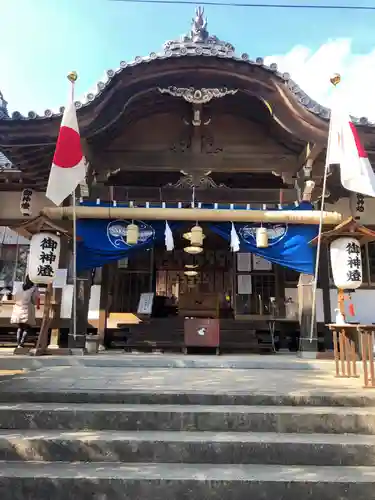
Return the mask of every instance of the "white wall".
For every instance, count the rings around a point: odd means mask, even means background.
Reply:
[[[324,318],[323,299],[322,289],[317,288],[316,303],[316,321],[319,322],[324,322]],[[291,297],[296,306],[298,312],[298,291],[297,287],[293,287],[295,288],[285,288],[285,298]]]
[[[347,319],[348,321],[359,322],[363,324],[370,324],[375,323],[375,290],[361,289],[352,294],[352,302],[354,306],[355,317],[348,316],[348,301],[346,301],[346,307]],[[317,322],[324,322],[324,314],[322,289],[317,289],[316,314]],[[331,321],[334,322],[336,315],[335,310],[338,306],[337,299],[337,289],[330,289]],[[291,297],[294,302],[298,305],[298,292],[297,288],[285,288],[285,298]]]
[[[60,317],[63,319],[68,319],[72,317],[73,285],[69,284],[64,286],[62,293],[61,307],[60,312]],[[88,319],[90,320],[99,319],[100,303],[100,295],[101,285],[92,285],[91,290],[89,304]]]
[[[65,285],[62,291],[61,305],[60,312],[60,317],[63,319],[68,319],[72,317],[72,311],[73,289],[73,285]]]
[[[30,217],[23,217],[20,211],[20,206],[21,192],[2,192],[0,198],[0,219],[20,219],[29,220]],[[52,202],[45,197],[44,193],[37,192],[33,192],[31,208],[32,212],[31,217],[36,217],[44,207],[54,206]]]
[[[354,306],[355,317],[347,316],[347,321],[359,322],[363,324],[370,324],[375,323],[375,290],[358,289],[355,293],[352,294],[352,302]],[[335,310],[338,306],[337,297],[337,289],[330,289],[331,315],[331,321],[335,322],[334,321],[336,315]],[[348,314],[348,309],[346,305],[346,311]]]
[[[94,285],[91,287],[91,291],[89,303],[88,319],[90,320],[99,319],[100,305],[100,297],[101,285]]]
[[[364,225],[375,225],[375,198],[364,198],[364,211],[360,212],[356,211],[355,213],[356,217],[360,217],[360,223]],[[351,216],[351,212],[350,207],[349,198],[344,199],[340,199],[337,203],[333,204],[325,204],[325,210],[328,211],[338,212],[342,214],[343,220],[344,220]],[[354,208],[357,206],[354,204]]]

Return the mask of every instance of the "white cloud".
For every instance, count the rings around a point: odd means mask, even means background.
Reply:
[[[279,71],[289,73],[294,81],[313,99],[325,106],[330,107],[332,85],[330,84],[329,79],[334,73],[338,73],[343,77],[339,86],[340,92],[346,103],[348,112],[357,117],[367,117],[375,122],[375,92],[374,88],[375,76],[375,49],[366,54],[352,54],[352,45],[350,39],[340,39],[327,42],[315,52],[304,46],[296,46],[288,53],[284,55],[275,55],[265,58],[265,64],[277,63]]]

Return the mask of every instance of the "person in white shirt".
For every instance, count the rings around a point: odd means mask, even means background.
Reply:
[[[18,324],[17,337],[17,341],[18,347],[23,347],[25,343],[28,334],[32,326],[35,326],[36,322],[35,311],[36,307],[39,308],[39,293],[38,289],[30,279],[29,276],[26,276],[25,282],[15,296],[15,302],[12,313],[11,320],[11,324]]]

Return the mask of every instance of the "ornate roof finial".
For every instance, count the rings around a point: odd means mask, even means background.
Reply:
[[[184,55],[189,54],[198,55],[202,54],[207,55],[217,55],[230,57],[234,55],[234,49],[233,45],[227,42],[220,40],[215,35],[210,35],[207,29],[207,20],[204,16],[204,9],[201,7],[197,7],[195,11],[195,16],[192,20],[192,24],[189,33],[176,40],[167,41],[164,45],[164,47],[166,54]]]
[[[195,11],[195,18],[192,19],[191,38],[193,42],[197,43],[203,43],[208,40],[209,34],[207,28],[207,18],[204,18],[204,8],[198,6]]]
[[[0,119],[5,118],[9,118],[8,110],[7,109],[7,104],[9,104],[5,100],[1,91],[0,92]]]

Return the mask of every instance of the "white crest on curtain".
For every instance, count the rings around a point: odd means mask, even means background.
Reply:
[[[240,241],[234,225],[232,221],[231,228],[231,234],[230,247],[233,252],[238,252],[240,248]]]
[[[165,223],[165,244],[167,251],[172,251],[174,248],[174,241],[172,232],[169,225],[167,221]]]

